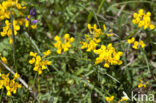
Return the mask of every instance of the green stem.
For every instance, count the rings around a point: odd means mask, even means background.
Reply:
[[[15,38],[14,29],[13,22],[14,18],[12,14],[12,11],[10,11],[11,23],[11,27],[12,35],[13,45],[12,43],[13,49],[13,55],[14,65],[14,67],[16,62],[15,55],[15,50],[16,52],[15,43]]]
[[[40,97],[40,79],[38,74],[37,84],[38,88],[38,96]],[[38,97],[39,103],[41,103],[40,98],[39,99]]]
[[[3,92],[3,87],[1,91],[0,101],[2,102],[2,98]]]
[[[24,33],[27,38],[29,38],[29,39],[32,43],[32,44],[39,54],[42,55],[42,54],[35,42],[29,35],[26,31],[25,33]]]
[[[102,0],[99,7],[97,11],[97,14],[99,14],[104,4],[105,0]]]
[[[153,3],[151,4],[156,5],[156,3],[149,1],[138,1],[132,0],[134,1],[127,1],[113,4],[108,8],[107,7],[107,12],[111,10],[112,8],[113,7],[119,5],[127,4],[136,3],[151,3],[149,4]]]
[[[138,27],[134,32],[126,37],[126,41],[127,40],[133,36],[134,36],[137,31],[138,31]]]
[[[126,38],[126,40],[130,39],[130,38],[136,34],[137,34],[143,30],[143,28],[141,28],[137,27],[132,34],[128,35]]]
[[[37,77],[37,73],[35,73],[35,76],[33,81],[33,85],[35,85],[36,77]]]

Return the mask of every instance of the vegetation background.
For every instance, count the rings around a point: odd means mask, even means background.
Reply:
[[[27,88],[23,87],[17,91],[18,92],[10,97],[6,96],[6,91],[0,91],[0,97],[1,103],[38,103],[37,99],[42,103],[106,103],[105,96],[114,96],[116,101],[119,101],[123,95],[123,91],[129,96],[131,96],[131,91],[143,93],[150,94],[152,93],[156,95],[156,35],[156,29],[152,30],[153,31],[146,30],[142,32],[139,32],[138,38],[143,35],[143,39],[147,46],[143,51],[143,49],[135,50],[128,48],[127,39],[128,35],[135,31],[135,25],[132,23],[133,13],[137,11],[142,8],[146,11],[150,11],[152,16],[151,17],[152,21],[156,21],[156,0],[85,0],[24,0],[29,4],[24,14],[28,14],[31,9],[36,9],[37,14],[35,18],[38,20],[37,28],[34,30],[21,30],[16,37],[15,47],[16,45],[16,68],[12,68],[13,64],[13,58],[12,45],[9,44],[9,39],[0,37],[0,53],[8,59],[9,67],[20,74],[22,79],[24,79],[37,95],[34,98]],[[112,29],[114,33],[118,34],[118,37],[103,39],[102,42],[106,44],[111,43],[121,51],[126,51],[122,57],[123,63],[121,66],[113,66],[107,69],[100,65],[95,65],[93,60],[96,56],[91,53],[84,52],[83,50],[79,49],[82,46],[79,43],[85,33],[88,33],[87,24],[97,24],[100,28],[105,23],[106,27]],[[48,69],[43,71],[44,73],[40,76],[37,75],[37,73],[33,71],[33,66],[28,62],[31,58],[29,55],[30,51],[43,52],[49,49],[53,52],[47,59],[52,60],[52,66],[48,67]],[[75,41],[72,49],[69,50],[69,52],[58,55],[55,50],[53,45],[54,41],[54,37],[57,35],[62,36],[66,33],[69,33],[71,37],[75,37]],[[140,89],[137,87],[140,79],[150,82],[147,88]],[[3,72],[8,73],[8,71],[3,67]],[[37,47],[33,45],[32,41],[36,43]],[[32,39],[26,36],[29,34]],[[151,101],[146,103],[152,103]],[[126,102],[131,103],[131,101]],[[156,25],[156,22],[153,23]]]

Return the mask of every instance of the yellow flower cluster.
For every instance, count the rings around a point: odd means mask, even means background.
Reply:
[[[92,27],[91,24],[88,24],[88,27],[90,34],[93,34],[91,35],[85,34],[85,41],[81,41],[80,43],[82,44],[81,49],[83,49],[87,48],[87,50],[88,52],[96,50],[96,48],[99,42],[100,44],[101,40],[102,39],[97,38],[104,34],[103,32],[102,34],[102,30],[97,28],[97,26],[95,23]],[[106,30],[106,27],[105,28]]]
[[[106,26],[104,24],[103,27],[103,31],[105,32],[102,32],[102,29],[98,28],[97,29],[97,25],[95,23],[92,27],[91,24],[88,24],[88,29],[91,35],[87,34],[85,34],[85,41],[81,41],[80,43],[82,44],[81,49],[86,49],[87,47],[87,50],[85,51],[90,52],[96,50],[96,48],[101,41],[101,39],[99,37],[106,34],[106,36],[108,36],[109,37],[114,35],[112,32],[112,30],[109,30],[107,34]]]
[[[151,23],[151,19],[150,16],[151,18],[151,13],[150,12],[144,13],[144,11],[145,10],[141,9],[137,12],[139,13],[134,13],[133,16],[133,20],[131,21],[135,24],[139,24],[138,25],[139,28],[144,27],[144,29],[150,28],[151,30],[155,28],[155,26]]]
[[[140,42],[134,40],[136,39],[133,37],[130,39],[128,39],[128,43],[131,44],[133,43],[133,46],[131,46],[135,49],[138,49],[139,45],[143,48],[147,45],[141,40]]]
[[[7,1],[3,0],[2,4],[0,4],[0,21],[4,20],[5,19],[10,19],[10,8],[15,8],[21,10],[22,9],[26,9],[26,7],[22,7],[20,3],[19,4],[18,0],[5,0]]]
[[[91,35],[92,34],[94,39],[95,38],[102,36],[100,35],[105,35],[109,37],[115,35],[113,34],[111,28],[110,31],[109,29],[107,33],[107,29],[105,23],[103,26],[103,32],[102,29],[98,28],[97,29],[97,25],[95,23],[92,27],[91,24],[88,24],[88,28]]]
[[[92,39],[89,35],[85,34],[85,37],[86,41],[85,42],[81,42],[82,46],[81,45],[81,49],[83,49],[87,48],[87,52],[93,51],[97,49],[96,48],[99,42],[100,44],[101,40],[101,39],[94,38]]]
[[[146,88],[146,86],[148,83],[149,82],[143,83],[143,81],[141,79],[139,85],[138,83],[138,88],[142,88],[142,87]]]
[[[106,101],[108,102],[112,102],[114,100],[114,96],[110,96],[112,97],[106,97]]]
[[[97,25],[95,23],[92,27],[91,24],[88,24],[88,27],[90,34],[94,35],[92,36],[96,38],[104,34],[100,28],[97,28]],[[106,26],[105,25],[103,26],[106,31]]]
[[[111,43],[106,46],[104,45],[101,45],[101,48],[97,50],[94,50],[94,53],[98,54],[100,56],[96,58],[95,64],[98,64],[104,62],[104,64],[105,62],[104,67],[109,68],[110,65],[121,65],[122,64],[122,60],[121,62],[120,58],[123,54],[123,52],[116,52],[115,48],[113,47]]]
[[[22,86],[22,85],[17,83],[17,82],[14,81],[18,78],[19,78],[19,74],[17,73],[16,72],[13,79],[10,79],[9,76],[9,72],[7,75],[3,74],[1,76],[2,80],[0,80],[0,88],[1,90],[4,86],[5,87],[7,91],[7,95],[10,96],[11,96],[12,91],[14,94],[15,94],[17,90],[17,88],[21,88]]]
[[[54,41],[55,39],[56,43],[54,43],[54,47],[57,48],[57,53],[60,54],[62,53],[62,49],[65,53],[66,52],[70,49],[68,48],[71,48],[71,43],[74,42],[74,38],[72,36],[71,38],[69,34],[65,34],[64,37],[64,39],[62,43],[60,36],[59,38],[59,36],[55,36]]]
[[[6,26],[4,27],[3,28],[3,32],[2,30],[1,35],[2,37],[7,36],[10,38],[10,44],[12,44],[12,39],[11,34],[12,36],[11,23],[8,21],[10,20],[5,20],[5,22]],[[21,30],[20,29],[20,26],[16,20],[13,20],[14,36],[15,35],[16,36],[17,35],[17,31]]]
[[[12,25],[10,21],[10,15],[12,12],[13,17],[14,16],[15,18],[16,14],[13,10],[11,13],[10,9],[13,8],[17,10],[19,10],[19,12],[20,16],[24,16],[22,12],[20,11],[27,8],[24,6],[23,8],[21,5],[18,1],[19,0],[6,0],[5,2],[5,0],[1,3],[3,4],[0,4],[0,21],[5,20],[5,27],[3,27],[3,30],[0,34],[2,37],[7,36],[10,38],[10,44],[12,44],[12,40],[13,42],[11,35],[12,35],[12,31],[11,26]],[[20,30],[20,25],[24,24],[23,23],[22,19],[17,19],[19,20],[13,20],[14,35],[16,36],[18,31]]]
[[[51,65],[52,62],[44,59],[51,54],[51,51],[49,50],[45,51],[47,52],[43,52],[44,56],[42,57],[37,55],[37,53],[31,52],[30,51],[30,56],[34,57],[30,60],[29,61],[30,64],[34,64],[35,66],[33,69],[33,70],[38,72],[39,75],[42,74],[42,70],[43,70],[47,69],[46,65]]]

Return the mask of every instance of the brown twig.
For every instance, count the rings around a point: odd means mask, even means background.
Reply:
[[[30,92],[31,93],[32,93],[34,97],[36,97],[36,93],[32,91],[32,90],[24,80],[20,77],[18,79]],[[0,63],[10,72],[14,75],[16,73],[11,69],[5,64],[0,60]]]

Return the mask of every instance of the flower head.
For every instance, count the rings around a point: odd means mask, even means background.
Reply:
[[[104,67],[109,68],[111,64],[112,65],[121,65],[122,64],[122,60],[121,62],[120,57],[124,54],[121,52],[116,52],[115,48],[113,47],[111,43],[106,46],[104,45],[101,45],[101,48],[96,50],[94,50],[94,53],[98,54],[98,57],[96,59],[95,64],[104,63]]]
[[[144,27],[144,29],[148,29],[147,28],[151,29],[151,30],[155,28],[155,26],[151,23],[151,19],[150,16],[151,18],[151,13],[149,12],[145,13],[143,9],[141,9],[137,12],[139,13],[134,13],[133,16],[133,20],[132,21],[133,23],[138,25],[139,28]]]
[[[1,57],[1,59],[5,65],[6,64],[8,63],[6,58],[5,57]]]
[[[6,88],[7,92],[7,96],[11,96],[12,92],[14,95],[19,87],[20,89],[22,86],[23,85],[19,84],[16,82],[15,81],[19,76],[18,72],[17,74],[16,72],[13,79],[10,79],[9,76],[9,72],[7,75],[3,74],[1,76],[2,79],[0,81],[0,88],[1,90],[4,86]]]
[[[35,16],[36,14],[36,10],[34,8],[30,10],[30,14],[31,16]]]
[[[36,54],[38,53],[30,52],[30,56],[34,57],[30,60],[29,61],[30,64],[34,64],[34,66],[33,70],[38,72],[39,75],[42,74],[42,71],[48,68],[45,66],[50,65],[51,65],[51,61],[46,60],[46,57],[51,54],[51,51],[49,50],[45,52],[43,52],[44,56],[42,57],[38,55]]]
[[[148,83],[149,82],[142,82],[144,81],[140,79],[140,83],[138,84],[138,88],[142,88],[142,87],[146,88],[146,87]]]
[[[57,48],[57,53],[60,54],[62,53],[62,49],[65,53],[66,52],[70,49],[68,48],[71,48],[71,43],[74,42],[75,39],[72,37],[71,38],[69,34],[65,34],[64,37],[64,38],[61,42],[61,38],[59,36],[55,36],[54,41],[55,39],[56,43],[54,43],[55,48]],[[63,42],[62,43],[62,41],[63,41]]]
[[[131,44],[133,44],[133,46],[131,46],[135,49],[138,49],[140,45],[142,49],[143,48],[147,45],[141,40],[139,41],[141,42],[135,41],[135,38],[133,37],[130,39],[128,39],[128,43]]]
[[[114,96],[110,96],[112,97],[106,97],[106,101],[108,102],[112,102],[114,100]]]

